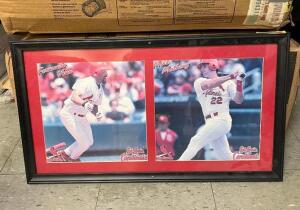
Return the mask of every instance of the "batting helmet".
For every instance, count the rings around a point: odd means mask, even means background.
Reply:
[[[201,65],[206,64],[208,64],[209,69],[213,71],[215,71],[219,69],[220,68],[219,63],[217,59],[202,59],[201,61],[200,59],[200,64],[198,66],[199,70],[201,67]]]

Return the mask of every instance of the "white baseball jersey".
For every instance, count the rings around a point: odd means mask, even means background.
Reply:
[[[102,100],[103,92],[102,86],[98,86],[95,79],[94,78],[90,76],[91,77],[81,78],[83,79],[78,79],[73,86],[72,89],[75,90],[79,91],[81,94],[81,98],[85,101],[89,101],[94,104],[96,105],[100,105]],[[74,103],[71,99],[71,95],[69,98],[65,100],[64,104],[65,106],[64,108],[68,109],[69,111],[73,111],[79,114],[86,115],[87,111],[84,107]]]
[[[204,117],[210,114],[211,115],[214,113],[218,112],[219,117],[225,116],[225,117],[229,116],[230,118],[229,111],[229,107],[230,99],[231,101],[234,97],[236,93],[236,84],[231,80],[224,82],[221,86],[206,90],[202,90],[201,86],[202,82],[207,80],[209,79],[203,78],[199,78],[195,80],[194,84],[194,88],[197,95],[198,100],[201,105]]]

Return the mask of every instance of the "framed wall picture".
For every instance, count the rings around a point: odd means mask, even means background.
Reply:
[[[36,40],[11,42],[12,47],[19,114],[27,178],[29,183],[102,182],[146,181],[280,181],[283,176],[283,167],[285,107],[288,45],[289,37],[286,33],[272,33],[214,34],[202,35],[170,36],[147,38],[130,38],[66,40]]]

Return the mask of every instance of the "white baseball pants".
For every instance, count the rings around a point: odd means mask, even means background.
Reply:
[[[73,137],[75,140],[75,142],[65,149],[66,154],[68,155],[73,159],[78,159],[92,144],[93,146],[93,139],[92,130],[90,124],[85,116],[83,117],[76,115],[69,110],[63,108],[60,113],[60,117],[63,124],[68,131]]]
[[[213,118],[206,121],[206,122],[191,139],[189,145],[179,159],[180,161],[191,160],[198,152],[202,148],[209,143],[214,150],[217,156],[218,160],[229,160],[233,159],[233,154],[230,149],[230,148],[226,134],[230,131],[231,127],[231,120],[217,119]]]

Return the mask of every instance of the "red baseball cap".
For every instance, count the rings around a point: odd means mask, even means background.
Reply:
[[[158,119],[158,122],[165,123],[169,123],[169,119],[168,116],[164,115],[160,115]]]
[[[189,83],[186,83],[182,85],[182,91],[187,92],[192,92],[193,88],[192,87]]]

